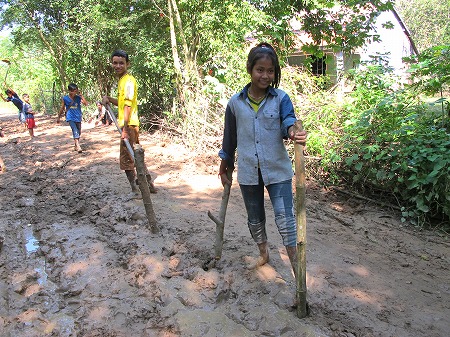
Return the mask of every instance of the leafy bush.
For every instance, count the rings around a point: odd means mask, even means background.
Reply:
[[[434,217],[446,221],[450,216],[450,184],[449,180],[450,166],[450,132],[436,123],[435,115],[426,104],[421,101],[414,87],[401,88],[400,82],[387,70],[380,66],[371,66],[362,71],[353,73],[352,78],[355,84],[355,89],[346,105],[346,117],[344,133],[342,134],[343,144],[333,148],[332,153],[337,153],[342,160],[334,167],[346,181],[355,185],[363,186],[394,195],[403,207],[404,221],[408,220],[417,225],[422,225]]]
[[[448,223],[450,216],[450,145],[449,118],[436,109],[436,105],[447,100],[443,95],[437,100],[432,98],[433,104],[425,103],[430,99],[423,94],[440,94],[448,83],[445,74],[449,61],[441,55],[446,48],[438,48],[429,52],[430,61],[424,56],[412,69],[412,84],[406,85],[388,69],[378,64],[368,65],[363,69],[349,72],[346,84],[353,89],[349,94],[332,91],[311,91],[306,95],[301,95],[295,101],[298,114],[308,132],[307,152],[312,157],[321,159],[312,161],[321,167],[310,167],[310,172],[327,184],[341,184],[358,189],[364,193],[388,198],[402,206],[403,220],[421,226],[437,219]],[[440,74],[438,78],[439,86],[436,85],[436,74]],[[423,70],[419,64],[428,68]]]

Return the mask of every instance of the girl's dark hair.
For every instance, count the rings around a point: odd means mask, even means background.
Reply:
[[[8,95],[9,94],[13,94],[12,90],[8,89],[4,92]]]
[[[270,44],[266,43],[260,43],[251,49],[248,55],[247,64],[247,70],[250,74],[255,64],[258,60],[266,57],[271,59],[275,69],[275,74],[273,82],[272,81],[272,86],[276,88],[280,84],[281,76],[281,70],[279,62],[278,57],[274,48]]]
[[[114,51],[111,55],[111,59],[115,56],[125,58],[126,62],[129,62],[129,57],[127,53],[125,51],[121,50],[118,50]]]
[[[71,91],[78,89],[77,85],[73,83],[70,83],[68,86],[68,90]]]

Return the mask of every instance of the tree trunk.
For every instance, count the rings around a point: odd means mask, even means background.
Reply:
[[[64,54],[60,51],[65,49],[59,46],[55,46],[59,49],[57,53],[48,40],[44,34],[38,23],[35,19],[32,13],[25,11],[30,20],[33,24],[37,31],[41,40],[48,50],[55,63],[56,67],[58,70],[61,83],[62,91],[66,90],[68,80],[67,75],[64,68],[62,60],[62,54]]]
[[[183,87],[183,83],[182,68],[180,59],[178,54],[176,34],[173,13],[172,0],[168,0],[169,24],[170,29],[171,45],[172,54],[173,60],[174,70],[176,78],[175,77],[177,92],[178,101],[183,102],[184,100]]]

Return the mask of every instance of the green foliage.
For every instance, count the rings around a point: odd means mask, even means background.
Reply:
[[[372,65],[362,70],[352,72],[350,77],[355,89],[340,105],[330,98],[312,118],[307,118],[307,129],[311,131],[309,138],[318,138],[316,129],[320,130],[320,137],[324,137],[322,151],[311,147],[308,139],[308,147],[312,154],[323,156],[322,165],[329,173],[329,178],[339,177],[341,181],[356,187],[374,190],[395,197],[403,207],[404,219],[420,226],[434,219],[448,220],[450,216],[450,131],[443,127],[428,104],[424,103],[417,94],[415,87],[403,87],[390,71],[378,65]],[[333,116],[324,119],[323,114],[328,114]],[[449,65],[442,63],[443,70]],[[337,124],[342,124],[341,130]],[[311,144],[316,147],[316,141]]]
[[[302,30],[308,32],[312,38],[314,42],[303,46],[311,52],[318,52],[324,41],[329,48],[346,52],[350,52],[363,45],[370,39],[375,41],[379,38],[374,30],[376,20],[381,12],[393,9],[393,2],[378,0],[369,2],[356,0],[354,1],[330,1],[314,1],[307,7],[310,8],[299,18],[302,23]]]
[[[411,36],[420,52],[437,45],[450,44],[450,23],[449,19],[450,13],[450,0],[396,0],[395,4],[411,34]]]
[[[127,51],[131,58],[131,72],[138,78],[140,107],[143,124],[149,128],[157,121],[164,120],[160,125],[180,135],[185,143],[198,150],[219,147],[225,105],[228,98],[250,80],[244,66],[249,45],[256,40],[269,41],[278,47],[282,61],[294,43],[288,22],[299,11],[301,28],[315,41],[303,49],[319,56],[321,44],[347,52],[362,46],[369,39],[378,40],[372,29],[380,12],[392,9],[392,2],[383,0],[369,1],[306,1],[172,0],[170,8],[179,7],[180,20],[172,15],[166,0],[147,0],[130,2],[123,0],[102,0],[12,1],[0,0],[3,6],[0,12],[1,25],[12,28],[13,44],[1,48],[12,61],[10,81],[19,92],[24,90],[37,97],[41,88],[59,98],[68,82],[76,82],[91,102],[114,92],[115,82],[109,62],[111,51],[121,48]],[[405,209],[405,217],[420,224],[434,217],[449,218],[449,189],[448,100],[443,94],[448,90],[449,62],[449,45],[424,51],[417,60],[411,60],[412,86],[404,85],[381,65],[369,65],[363,70],[349,74],[348,80],[354,91],[347,96],[336,86],[328,90],[329,78],[315,77],[297,68],[283,68],[282,85],[291,97],[308,133],[308,151],[321,164],[316,173],[332,182],[341,181],[394,194]],[[437,114],[436,109],[420,100],[423,93],[441,95],[433,100],[445,113]],[[178,64],[174,51],[179,52]]]
[[[42,1],[32,0],[18,1],[0,0],[3,6],[0,12],[0,25],[13,28],[14,45],[20,48],[34,48],[46,55],[51,68],[51,80],[43,87],[52,88],[55,82],[60,94],[64,93],[69,82],[76,82],[90,100],[94,101],[111,92],[114,86],[114,80],[108,63],[110,53],[117,48],[125,49],[132,57],[133,73],[140,81],[140,99],[144,106],[145,113],[160,115],[162,111],[174,110],[172,97],[177,94],[184,95],[179,86],[174,93],[174,63],[170,35],[168,2],[164,0],[148,0],[133,2],[122,0],[86,0],[76,1],[72,0]],[[349,48],[357,47],[366,38],[364,34],[378,12],[390,7],[382,1],[373,1],[371,6],[366,6],[363,0],[349,2],[333,1],[249,1],[229,0],[221,1],[177,0],[181,22],[177,24],[177,48],[183,49],[182,44],[189,46],[188,54],[194,63],[193,71],[204,75],[212,72],[220,81],[237,90],[246,79],[245,62],[247,38],[254,37],[260,40],[268,40],[279,46],[282,55],[287,53],[293,41],[288,22],[295,12],[303,11],[322,25],[308,24],[312,20],[305,19],[304,29],[317,39],[322,38],[329,41],[346,40],[345,46]],[[328,9],[335,5],[342,5],[348,15],[345,19],[330,18]],[[352,30],[361,28],[360,40],[351,40],[354,32],[342,29],[342,25],[353,26]],[[362,20],[361,9],[364,9],[367,20]],[[350,15],[352,8],[358,15]]]
[[[418,56],[413,57],[407,60],[411,63],[410,68],[411,78],[414,82],[412,87],[417,89],[418,91],[422,91],[424,94],[432,96],[441,92],[450,85],[450,44],[446,45],[435,46],[425,50]]]
[[[10,65],[4,62],[0,63],[0,77],[3,83],[6,79],[6,85],[14,90],[21,96],[26,93],[30,94],[30,101],[35,111],[40,111],[44,112],[47,110],[52,111],[55,105],[59,105],[59,94],[56,98],[51,87],[46,90],[47,84],[52,82],[52,69],[49,63],[44,61],[50,59],[47,53],[42,53],[39,49],[35,48],[21,49],[13,45],[9,38],[3,36],[0,40],[0,53],[1,59],[9,59]],[[5,88],[1,87],[2,93]]]
[[[434,46],[426,50],[418,56],[406,60],[411,63],[410,68],[411,78],[412,84],[409,86],[410,90],[414,91],[417,95],[422,93],[431,97],[435,97],[438,93],[441,96],[432,104],[440,104],[441,108],[441,116],[437,119],[441,119],[441,127],[445,126],[449,127],[450,121],[450,103],[448,97],[444,97],[444,93],[448,93],[450,86],[450,45]]]

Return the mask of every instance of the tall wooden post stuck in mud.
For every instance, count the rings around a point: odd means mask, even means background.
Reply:
[[[147,172],[145,164],[144,155],[144,150],[140,144],[136,144],[134,153],[135,157],[135,165],[139,184],[139,188],[141,192],[146,213],[148,221],[149,226],[152,233],[158,233],[159,231],[158,227],[157,227],[155,215],[150,195],[150,191],[147,180],[146,173]]]
[[[295,200],[297,233],[297,260],[296,297],[298,305],[297,308],[297,316],[300,318],[305,318],[308,314],[308,307],[306,297],[307,292],[306,283],[306,228],[305,185],[305,161],[303,153],[303,146],[298,143],[294,144],[295,160],[295,176],[296,196]],[[297,121],[294,125],[294,132],[301,131],[303,130],[302,121]]]

